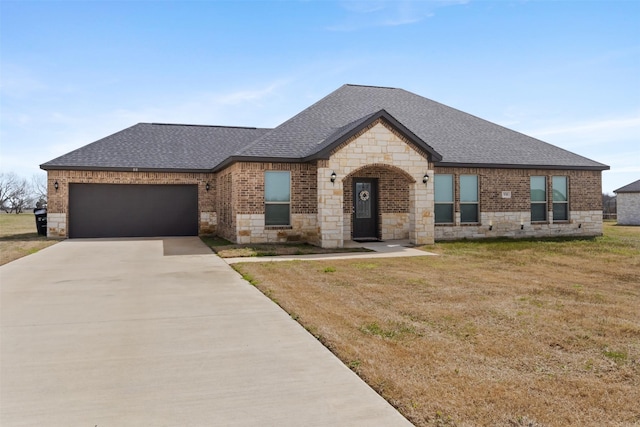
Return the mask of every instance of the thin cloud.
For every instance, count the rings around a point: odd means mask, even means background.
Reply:
[[[222,95],[216,98],[218,102],[224,105],[235,105],[247,102],[256,102],[273,95],[276,90],[284,84],[284,82],[275,82],[264,88],[255,90],[242,90]]]
[[[394,27],[415,24],[433,16],[434,16],[434,10],[440,7],[464,4],[468,3],[468,0],[442,0],[420,1],[399,1],[382,0],[374,2],[356,1],[345,1],[341,3],[341,8],[347,12],[347,14],[342,22],[327,27],[327,31],[348,32],[377,27]]]
[[[562,146],[567,147],[582,147],[592,145],[596,145],[609,144],[613,141],[637,144],[640,140],[640,114],[636,114],[615,118],[600,119],[586,122],[570,123],[562,125],[528,130],[523,133],[554,143],[556,141],[563,141]]]
[[[590,134],[594,132],[607,132],[628,129],[633,129],[640,130],[640,114],[639,116],[634,117],[605,120],[575,124],[570,125],[536,130],[535,134],[543,136],[565,134]]]
[[[0,92],[3,96],[7,96],[16,98],[20,98],[28,96],[34,93],[46,90],[48,87],[29,70],[23,67],[13,64],[3,64],[2,76],[0,80]]]

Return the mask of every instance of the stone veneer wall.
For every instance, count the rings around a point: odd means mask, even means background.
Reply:
[[[640,193],[616,193],[617,217],[617,223],[621,225],[640,225]]]
[[[426,185],[422,183],[422,178],[425,173],[432,174],[431,165],[424,153],[403,137],[382,119],[376,121],[333,150],[329,160],[318,161],[317,177],[318,205],[318,223],[320,230],[320,244],[324,247],[342,247],[347,235],[345,228],[350,222],[350,215],[345,215],[345,191],[350,188],[349,179],[370,168],[392,170],[397,175],[404,176],[407,183],[408,207],[407,212],[395,212],[409,219],[387,217],[388,222],[395,221],[406,221],[408,232],[409,240],[415,244],[428,244],[434,242],[433,225],[433,185],[431,181]],[[330,180],[333,171],[339,177],[333,184]]]
[[[199,228],[199,234],[216,234],[217,216],[214,206],[216,183],[214,174],[206,173],[140,172],[98,171],[48,170],[48,213],[47,217],[48,237],[62,238],[67,237],[68,223],[69,184],[74,183],[109,184],[198,184],[198,209],[200,213]],[[206,191],[206,182],[210,183],[210,191]],[[55,191],[54,184],[57,180],[59,188]]]
[[[601,171],[564,170],[468,168],[436,167],[435,174],[454,174],[455,199],[454,204],[455,215],[454,224],[439,224],[435,226],[435,240],[452,240],[466,238],[506,237],[589,236],[602,235]],[[461,224],[459,204],[460,200],[459,189],[459,177],[463,174],[471,174],[478,175],[480,188],[479,197],[480,223],[476,224]],[[530,176],[547,176],[548,215],[549,221],[542,223],[530,223]],[[552,213],[552,176],[567,176],[569,185],[569,221],[554,221]],[[502,198],[502,191],[511,191],[511,198]]]

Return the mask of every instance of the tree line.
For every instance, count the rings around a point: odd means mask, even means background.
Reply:
[[[34,174],[30,180],[19,176],[12,172],[7,173],[0,173],[0,209],[7,213],[14,213],[18,214],[28,209],[46,207],[47,201],[47,180],[46,175],[38,174]]]

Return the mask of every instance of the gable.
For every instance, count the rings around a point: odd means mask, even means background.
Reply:
[[[412,182],[420,179],[429,169],[431,154],[423,150],[397,132],[398,131],[383,120],[377,120],[333,149],[329,158],[329,168],[340,170],[342,174],[347,175],[355,172],[363,168],[378,167],[382,166],[392,168]]]

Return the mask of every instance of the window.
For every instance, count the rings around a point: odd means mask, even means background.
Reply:
[[[478,175],[460,175],[460,205],[461,223],[478,223]]]
[[[568,221],[568,193],[567,176],[553,176],[552,179],[553,203],[553,221]]]
[[[437,174],[434,176],[435,196],[435,223],[453,223],[454,202],[453,187],[453,175],[447,174]]]
[[[278,226],[283,226],[290,225],[290,172],[286,171],[265,171],[265,225]]]
[[[547,207],[546,184],[546,177],[542,176],[530,176],[530,189],[531,211],[531,222],[542,222],[547,220]]]

